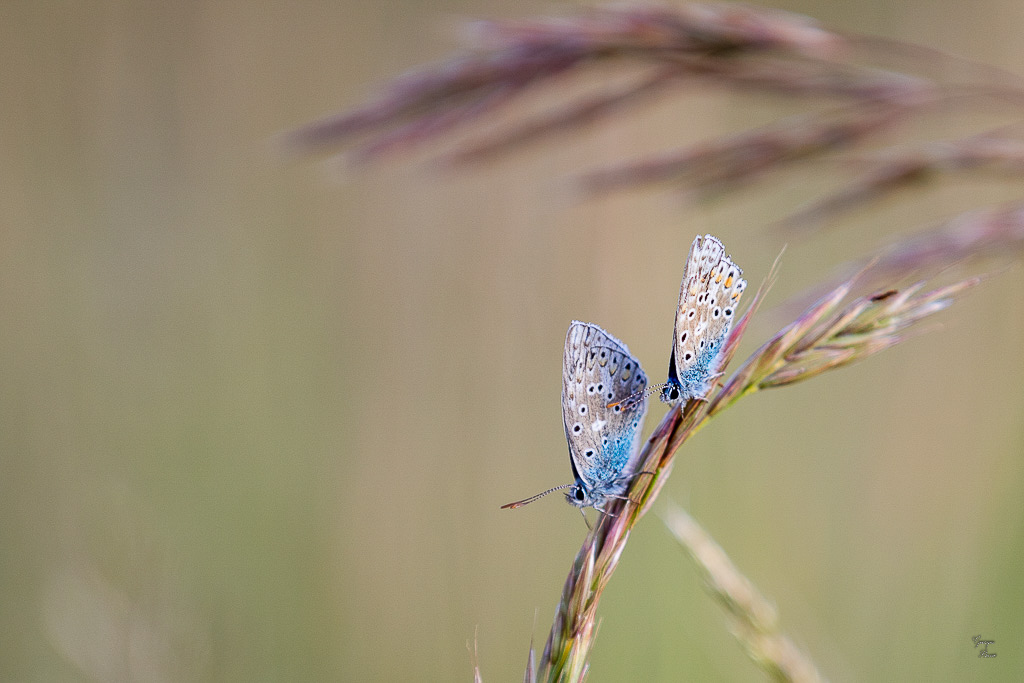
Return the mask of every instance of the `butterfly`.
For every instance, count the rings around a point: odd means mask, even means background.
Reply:
[[[555,491],[567,488],[566,500],[577,508],[591,507],[605,513],[604,506],[611,498],[622,498],[635,474],[640,436],[647,405],[645,398],[629,402],[624,400],[631,395],[642,395],[648,381],[639,362],[623,343],[594,324],[572,321],[566,336],[563,357],[562,388],[562,413],[574,483],[561,485],[526,499],[502,506],[510,509],[520,507]]]
[[[741,276],[742,271],[727,254],[721,241],[709,234],[703,237],[697,236],[691,245],[681,286],[674,327],[672,352],[670,358],[667,382],[661,388],[661,401],[668,403],[686,402],[691,399],[704,400],[718,374],[721,352],[736,315],[737,305],[747,283]]]

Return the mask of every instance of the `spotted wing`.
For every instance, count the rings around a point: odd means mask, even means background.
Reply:
[[[674,328],[672,360],[669,381],[673,381],[672,370],[681,388],[681,399],[703,398],[710,387],[709,380],[718,370],[717,364],[722,345],[736,315],[737,305],[746,286],[741,270],[726,253],[723,243],[712,235],[696,236],[691,246],[681,287]]]
[[[630,461],[636,452],[646,407],[646,397],[622,402],[626,398],[647,388],[647,379],[638,360],[633,357],[626,346],[596,325],[574,321],[570,326],[566,337],[563,362],[563,418],[574,474],[596,495],[618,495],[624,491],[626,485],[617,481],[636,464]],[[608,404],[623,402],[610,408]]]

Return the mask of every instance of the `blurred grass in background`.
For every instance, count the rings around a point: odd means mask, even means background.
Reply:
[[[684,206],[667,192],[643,192],[574,203],[565,178],[591,166],[769,121],[788,105],[722,93],[654,104],[643,114],[476,169],[443,176],[413,158],[357,171],[333,161],[281,161],[270,141],[280,132],[358,102],[375,84],[451,50],[453,18],[545,14],[551,5],[533,1],[512,11],[500,3],[102,3],[34,2],[0,6],[2,73],[0,335],[0,680],[468,680],[474,628],[485,680],[519,679],[531,633],[542,639],[584,527],[571,509],[554,499],[511,514],[498,505],[570,479],[559,409],[561,345],[569,319],[593,320],[628,343],[654,379],[665,370],[682,263],[694,234],[718,234],[753,284],[765,274],[782,243],[760,228],[809,195],[822,173],[797,172],[707,208]],[[784,625],[832,680],[1018,680],[1024,677],[1024,575],[1022,356],[1024,294],[1019,269],[1010,270],[940,317],[945,328],[836,375],[742,402],[686,447],[665,494],[682,502],[780,609]],[[658,523],[641,525],[605,598],[591,680],[749,679],[761,676],[729,635],[694,571]],[[1023,11],[1006,1],[968,5],[792,3],[786,6],[838,28],[910,40],[1020,72]],[[821,281],[836,265],[950,213],[1016,196],[1010,183],[955,180],[859,214],[840,229],[787,249],[774,301]],[[750,350],[781,322],[764,315],[745,337]],[[979,660],[971,636],[994,640],[997,659]]]

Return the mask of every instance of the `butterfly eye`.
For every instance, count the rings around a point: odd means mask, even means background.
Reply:
[[[576,501],[581,502],[585,501],[585,494],[581,486],[575,487],[572,495]]]

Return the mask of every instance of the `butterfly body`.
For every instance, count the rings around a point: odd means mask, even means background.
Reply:
[[[721,352],[736,315],[736,309],[746,285],[741,270],[726,253],[722,242],[711,235],[697,236],[691,246],[681,286],[674,328],[672,352],[670,358],[668,379],[661,392],[661,401],[668,403],[685,402],[692,399],[704,399],[718,374]]]

